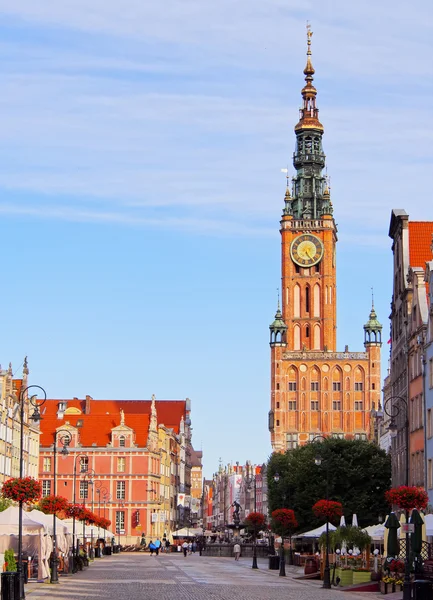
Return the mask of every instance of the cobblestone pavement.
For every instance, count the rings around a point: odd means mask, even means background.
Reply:
[[[109,556],[94,561],[89,568],[70,577],[61,577],[59,585],[29,583],[26,587],[26,594],[29,600],[37,600],[42,597],[47,600],[124,600],[128,599],[177,600],[267,600],[346,600],[363,599],[378,600],[378,593],[365,593],[343,592],[336,589],[324,590],[320,581],[296,579],[300,571],[295,567],[286,567],[287,578],[279,577],[278,571],[269,571],[265,560],[259,559],[259,570],[251,570],[251,559],[242,559],[236,563],[233,558],[201,557],[196,553],[186,558],[179,554],[164,554],[159,557],[138,553]]]

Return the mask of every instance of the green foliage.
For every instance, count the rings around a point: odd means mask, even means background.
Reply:
[[[7,562],[7,571],[17,571],[17,565],[16,560],[14,555],[14,551],[13,549],[9,549],[5,551],[4,556],[4,560],[6,564]]]
[[[371,538],[368,533],[364,531],[359,527],[349,526],[339,527],[335,530],[329,532],[330,546],[333,550],[338,547],[341,547],[344,541],[346,544],[347,548],[351,549],[357,547],[361,552],[370,546],[371,542]],[[326,546],[326,533],[323,533],[319,539],[319,546]]]
[[[0,496],[0,512],[2,512],[8,508],[13,504],[13,501],[11,499]]]
[[[328,498],[342,503],[345,516],[349,517],[356,512],[361,528],[376,522],[379,514],[387,514],[389,509],[384,496],[385,491],[390,487],[391,477],[391,461],[389,455],[374,444],[366,441],[329,438],[324,441],[310,443],[284,453],[273,453],[268,462],[269,508],[271,512],[279,508],[291,508],[295,511],[300,531],[304,531],[320,526],[324,521],[314,517],[311,508],[319,499]],[[323,461],[320,466],[315,465],[314,458],[319,452]],[[277,484],[274,480],[274,475],[277,471],[281,477]]]

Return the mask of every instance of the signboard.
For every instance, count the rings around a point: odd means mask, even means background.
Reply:
[[[159,513],[155,512],[151,514],[151,521],[152,523],[156,523],[158,520],[158,514]]]
[[[414,524],[412,523],[405,523],[401,525],[403,534],[404,533],[414,533]]]

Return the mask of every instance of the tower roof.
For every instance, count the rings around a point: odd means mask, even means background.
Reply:
[[[311,38],[313,34],[310,28],[310,25],[307,25],[307,62],[304,71],[306,83],[302,90],[303,106],[300,110],[300,119],[298,123],[295,127],[295,132],[300,130],[311,129],[318,130],[322,132],[324,129],[318,118],[318,110],[316,107],[316,99],[317,91],[313,84],[313,76],[315,72],[311,60]]]
[[[372,304],[372,307],[370,312],[369,319],[365,325],[364,326],[364,330],[376,331],[380,331],[382,330],[382,326],[380,322],[378,321],[376,312],[375,311],[374,304]]]
[[[282,315],[279,304],[275,315],[275,319],[271,325],[270,324],[270,329],[277,330],[287,330],[287,326],[284,321]]]

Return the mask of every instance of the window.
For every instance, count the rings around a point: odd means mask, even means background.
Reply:
[[[118,499],[125,499],[125,492],[126,486],[125,481],[119,481],[117,482],[116,497]]]
[[[117,471],[119,472],[123,472],[125,471],[126,461],[125,457],[119,457],[117,460]]]
[[[42,483],[42,495],[45,497],[50,495],[51,493],[51,480],[43,480]]]
[[[363,383],[361,382],[355,382],[355,391],[362,391],[363,389]]]
[[[362,411],[363,409],[363,402],[361,401],[355,401],[354,405],[355,411]]]
[[[120,532],[125,530],[125,512],[123,511],[116,511],[116,533],[120,533]]]
[[[280,422],[277,418],[276,422],[276,426],[279,427],[280,426]]]
[[[308,314],[310,311],[310,288],[307,286],[305,290],[305,309]]]
[[[319,391],[319,382],[317,381],[315,382],[311,382],[311,391]]]
[[[306,338],[309,338],[310,336],[310,329],[308,325],[305,329],[305,334]]]
[[[432,388],[433,388],[433,358],[430,358],[429,361],[429,387]]]
[[[338,411],[342,410],[341,409],[341,401],[333,401],[333,410]]]
[[[333,438],[340,439],[344,439],[344,434],[342,433],[333,433],[331,437]]]
[[[297,389],[297,383],[295,382],[289,382],[288,386],[288,390],[291,391],[296,391]]]
[[[81,457],[80,460],[80,469],[81,473],[84,473],[88,471],[88,461],[89,461],[88,457]]]
[[[288,404],[288,410],[291,411],[295,411],[297,408],[297,402],[295,401],[289,401]]]
[[[80,499],[88,499],[88,492],[89,482],[86,480],[82,481],[80,481],[79,494]]]
[[[433,417],[432,410],[430,409],[428,409],[427,414],[427,438],[431,438],[433,434],[433,426],[432,415]]]
[[[287,433],[286,436],[286,443],[287,449],[293,449],[297,447],[298,445],[298,434],[296,433]]]
[[[432,489],[433,487],[433,463],[432,459],[429,459],[428,462],[428,466],[427,481],[427,485],[428,489]]]
[[[372,390],[375,390],[375,383],[372,383]]]
[[[124,447],[125,447],[125,436],[120,436],[119,439],[119,446]]]
[[[357,433],[354,435],[354,439],[357,440],[366,440],[367,438],[366,434],[362,433]]]
[[[46,472],[50,472],[51,470],[51,457],[44,457],[43,462],[43,471]]]
[[[279,390],[280,389],[280,385],[278,382],[276,385],[276,389]]]
[[[319,263],[315,265],[315,271],[316,273],[320,273],[320,263]]]
[[[317,401],[311,401],[311,410],[314,411],[318,411],[319,409],[319,402]]]
[[[341,391],[341,382],[333,382],[333,389],[334,393],[336,391]]]

